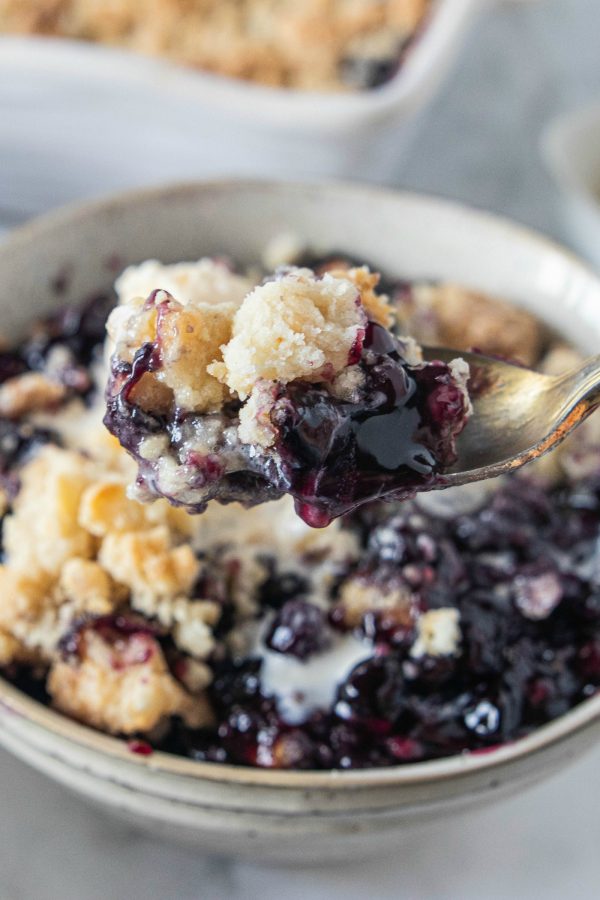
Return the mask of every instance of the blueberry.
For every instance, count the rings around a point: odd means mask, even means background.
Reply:
[[[91,362],[97,349],[104,343],[107,316],[114,305],[114,297],[109,295],[97,295],[78,305],[66,307],[42,322],[32,337],[25,342],[22,349],[22,354],[29,368],[36,370],[44,368],[48,354],[53,347],[63,346],[71,356],[75,365],[88,366]]]
[[[282,654],[288,654],[304,661],[314,654],[325,650],[331,645],[331,639],[325,615],[321,609],[308,601],[297,599],[287,601],[276,616],[265,639],[265,644],[272,650]]]
[[[309,589],[309,582],[307,578],[295,572],[278,572],[274,570],[260,588],[260,599],[261,605],[276,609],[280,609],[287,601],[295,599],[307,593]]]
[[[497,736],[499,731],[501,715],[497,706],[489,700],[485,699],[480,701],[473,707],[467,710],[464,715],[465,724],[468,730],[474,732],[477,736],[487,738]]]
[[[26,371],[27,367],[25,362],[19,354],[9,351],[2,351],[0,354],[0,383],[19,375]]]
[[[334,711],[339,718],[352,722],[371,722],[378,720],[393,724],[406,708],[406,689],[401,665],[398,659],[390,656],[381,656],[358,664],[338,689],[334,706]]]
[[[390,80],[397,71],[399,64],[398,59],[394,57],[390,59],[358,56],[344,58],[340,65],[340,78],[349,87],[356,89],[371,89],[381,86]]]

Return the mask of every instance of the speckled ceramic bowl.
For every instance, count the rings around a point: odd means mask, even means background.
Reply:
[[[2,286],[2,329],[15,335],[33,316],[111,285],[116,267],[153,256],[169,261],[227,252],[244,263],[255,260],[268,240],[282,231],[292,231],[318,249],[343,248],[398,276],[447,278],[506,297],[532,310],[586,351],[596,350],[600,339],[600,280],[562,249],[511,223],[433,199],[350,185],[292,185],[224,182],[185,185],[127,195],[52,215],[21,230],[0,248],[0,282]],[[522,789],[560,769],[600,737],[600,695],[523,740],[494,751],[393,768],[350,772],[293,772],[256,770],[196,762],[159,753],[144,757],[130,753],[122,742],[68,720],[0,681],[0,743],[25,761],[100,806],[158,834],[192,841],[207,851],[281,861],[310,862],[401,849],[401,833],[431,818],[453,816]],[[58,299],[51,285],[68,271],[68,292]]]

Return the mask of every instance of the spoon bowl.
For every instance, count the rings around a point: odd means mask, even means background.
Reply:
[[[554,448],[600,404],[600,356],[592,357],[580,367],[558,376],[543,375],[515,363],[475,353],[460,352],[460,356],[470,365],[470,375],[468,386],[473,412],[467,426],[457,439],[457,462],[444,476],[438,487],[443,488],[499,476],[520,467]],[[457,357],[457,351],[444,348],[424,348],[425,360],[448,362]]]

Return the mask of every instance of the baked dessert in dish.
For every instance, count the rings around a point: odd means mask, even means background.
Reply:
[[[289,769],[359,768],[409,763],[467,751],[480,752],[519,738],[595,693],[600,683],[600,605],[598,592],[600,508],[600,421],[596,414],[554,452],[513,475],[491,482],[423,493],[403,502],[371,502],[317,530],[296,516],[289,496],[251,508],[211,503],[202,515],[192,515],[162,499],[142,504],[128,493],[137,466],[101,424],[112,341],[105,342],[105,317],[115,298],[93,299],[37,325],[29,338],[0,354],[0,483],[2,490],[2,563],[0,567],[0,663],[5,677],[63,714],[126,740],[133,752],[165,751],[212,762]],[[384,280],[381,286],[397,319],[396,331],[428,344],[475,346],[554,372],[568,369],[578,354],[526,312],[454,285]],[[149,262],[125,272],[117,282],[121,317],[129,317],[132,301],[156,288],[183,299],[205,297],[237,308],[264,276],[238,272],[219,259],[170,266]],[[356,269],[359,262],[338,257],[294,260],[318,275]]]
[[[0,32],[32,33],[96,41],[167,58],[179,63],[224,75],[274,86],[310,90],[333,91],[374,88],[390,79],[401,65],[403,54],[422,27],[432,0],[303,0],[302,4],[288,0],[152,0],[143,4],[132,0],[111,0],[102,4],[92,0],[0,0]]]
[[[283,268],[241,298],[207,297],[204,291],[189,293],[181,300],[161,288],[120,305],[109,318],[108,331],[114,344],[104,423],[138,462],[136,494],[141,500],[161,496],[191,512],[204,512],[209,499],[252,505],[292,494],[298,514],[309,524],[322,526],[363,503],[381,497],[402,498],[435,485],[443,471],[456,460],[455,439],[466,424],[470,410],[466,386],[468,367],[459,357],[451,363],[424,362],[416,341],[394,335],[388,328],[394,317],[386,297],[375,292],[379,277],[366,267],[336,269],[318,274],[308,268]]]

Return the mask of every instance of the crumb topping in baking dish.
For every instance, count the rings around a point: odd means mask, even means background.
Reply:
[[[133,0],[110,0],[101,4],[95,0],[0,0],[0,31],[52,35],[101,42],[156,56],[216,73],[279,87],[328,91],[374,88],[390,79],[401,65],[402,55],[422,25],[432,0],[231,0],[151,0],[142,4]]]

